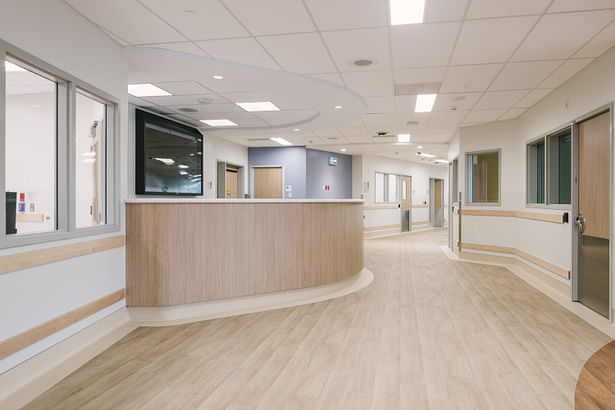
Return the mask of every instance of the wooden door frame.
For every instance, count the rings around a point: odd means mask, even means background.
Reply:
[[[282,200],[286,199],[285,190],[286,185],[285,182],[285,165],[251,165],[250,168],[250,182],[249,180],[250,190],[249,197],[254,200],[254,168],[282,168],[282,187],[281,198]]]
[[[571,278],[571,300],[574,302],[579,302],[578,295],[578,257],[579,253],[577,229],[575,227],[575,221],[578,214],[578,184],[574,182],[578,177],[578,147],[579,125],[581,123],[608,112],[610,118],[609,141],[610,164],[609,177],[609,219],[609,312],[608,322],[613,324],[613,265],[614,261],[613,254],[613,186],[614,180],[613,176],[614,166],[613,161],[615,157],[613,150],[614,146],[613,140],[614,136],[614,119],[613,114],[614,103],[611,102],[574,120],[572,124],[572,171],[571,175],[572,209],[570,220],[572,227],[572,255]],[[587,311],[592,311],[588,307]],[[596,313],[600,317],[604,317]]]
[[[218,182],[218,163],[225,163],[224,189],[226,192],[226,169],[227,165],[234,166],[238,168],[238,195],[240,195],[239,199],[245,199],[245,184],[243,178],[243,172],[245,172],[246,165],[239,164],[234,162],[230,162],[222,159],[217,158],[215,159],[216,167],[216,171],[215,179],[216,183],[215,190],[215,197],[218,199]],[[242,178],[240,183],[239,179],[240,175]],[[225,196],[221,199],[226,199],[226,194]]]

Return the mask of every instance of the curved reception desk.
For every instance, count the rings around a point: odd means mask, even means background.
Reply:
[[[143,199],[126,202],[126,298],[128,307],[162,307],[308,288],[329,284],[353,277],[363,270],[363,200],[191,200]]]

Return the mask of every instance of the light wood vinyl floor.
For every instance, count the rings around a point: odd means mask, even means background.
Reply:
[[[610,339],[552,301],[503,268],[447,260],[438,247],[446,242],[446,232],[440,230],[366,241],[366,266],[375,273],[373,284],[358,293],[330,301],[303,306],[166,328],[139,328],[29,404],[28,409],[283,409],[569,409],[573,407],[575,386],[579,372],[592,353],[608,343]]]

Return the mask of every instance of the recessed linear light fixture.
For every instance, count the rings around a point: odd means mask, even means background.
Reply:
[[[344,107],[340,105],[336,105],[335,104],[334,109],[338,110],[343,108]]]
[[[128,93],[136,97],[142,97],[165,96],[171,96],[172,94],[150,83],[143,84],[128,84]]]
[[[398,134],[398,143],[410,143],[410,139],[411,135],[409,134]]]
[[[348,150],[345,148],[341,148],[340,152],[341,150],[341,152],[345,152]]]
[[[298,132],[301,130],[298,128],[293,129],[294,132]]]
[[[433,161],[435,162],[433,163],[444,164],[448,164],[449,162],[447,160],[437,159]]]
[[[419,150],[423,148],[422,146],[417,146],[418,151]]]
[[[235,103],[236,105],[249,112],[256,112],[277,111],[281,111],[278,107],[270,101],[266,101],[262,102],[247,102]]]
[[[421,94],[417,95],[417,99],[415,109],[415,113],[420,113],[431,112],[435,103],[438,94]]]
[[[217,80],[221,80],[225,78],[221,75],[213,75],[213,78]]]
[[[282,138],[277,137],[273,137],[269,139],[281,145],[283,145],[287,146],[292,145],[292,143]]]
[[[200,122],[204,123],[207,125],[214,127],[223,127],[237,126],[239,125],[230,120],[226,119],[214,119],[212,120],[200,120]]]
[[[166,165],[171,165],[175,163],[176,162],[172,159],[168,158],[160,158],[156,157],[152,159],[162,162]]]
[[[21,72],[28,71],[23,68],[15,64],[8,61],[5,61],[5,71],[8,72]]]
[[[425,0],[389,0],[390,6],[390,21],[391,25],[419,24],[424,22],[424,18]]]

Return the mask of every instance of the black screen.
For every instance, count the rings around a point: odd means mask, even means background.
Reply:
[[[136,114],[137,156],[137,190],[137,194],[190,195],[202,195],[202,135],[195,129],[173,121],[138,110]]]

